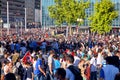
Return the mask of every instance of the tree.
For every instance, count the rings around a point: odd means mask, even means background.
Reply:
[[[54,19],[55,20],[55,24],[60,25],[64,22],[64,19],[63,10],[61,6],[61,0],[55,0],[55,5],[49,6],[49,9],[48,7],[50,17]]]
[[[79,0],[55,0],[55,5],[50,6],[49,9],[50,17],[54,19],[56,22],[57,23],[62,24],[63,22],[68,23],[66,24],[70,27],[72,24],[76,23],[78,18],[85,19],[86,15],[85,17],[85,9],[89,7],[89,1]]]
[[[115,5],[110,1],[112,0],[101,0],[101,2],[96,2],[95,6],[94,7],[94,14],[89,18],[91,22],[91,27],[90,28],[92,32],[96,32],[100,34],[104,34],[105,33],[110,32],[111,28],[112,30],[111,24],[112,26],[112,20],[113,20],[118,16],[118,12],[117,12],[114,7]]]

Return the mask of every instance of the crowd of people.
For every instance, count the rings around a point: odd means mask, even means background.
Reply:
[[[18,35],[14,34],[10,35],[5,35],[1,37],[0,38],[0,65],[1,73],[0,80],[120,80],[120,33],[116,34],[112,34],[100,35],[96,34],[92,35],[87,33],[74,34],[70,36],[66,37],[64,35],[55,37],[50,30],[43,31],[41,30],[36,30],[32,31],[29,31],[32,33],[27,33],[23,35]]]

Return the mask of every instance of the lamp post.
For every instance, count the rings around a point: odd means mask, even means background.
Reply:
[[[1,29],[1,37],[2,35],[2,28],[3,24],[2,26],[3,22],[2,18],[0,19]]]
[[[79,23],[83,22],[83,19],[79,18],[77,18],[77,23],[81,22]],[[78,24],[77,25],[77,34],[79,30],[78,29]]]

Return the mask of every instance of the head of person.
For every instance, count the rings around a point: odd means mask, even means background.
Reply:
[[[74,57],[71,55],[67,55],[66,58],[66,62],[70,64],[73,64],[74,62]]]
[[[4,64],[9,66],[10,62],[9,60],[5,60],[4,63]]]
[[[64,68],[58,68],[56,71],[55,76],[57,79],[58,80],[65,80],[66,72]]]
[[[39,58],[42,59],[42,54],[39,54]]]
[[[58,60],[59,56],[58,58],[58,55],[54,55],[53,58],[56,60]]]
[[[25,64],[28,69],[31,65],[31,62],[26,62]]]
[[[99,50],[98,48],[98,53],[101,53],[102,51],[101,47]]]
[[[119,80],[120,78],[120,73],[117,73],[115,77],[115,80]]]
[[[105,58],[107,64],[113,65],[113,58],[110,56],[109,56]]]
[[[120,50],[119,52],[118,50],[114,52],[115,56],[118,56],[120,59]]]
[[[81,59],[78,66],[79,68],[84,67],[85,60],[83,59]]]
[[[50,56],[54,56],[55,52],[52,50],[49,52]]]
[[[37,56],[33,56],[33,60],[35,61],[39,58]]]
[[[114,66],[119,68],[119,57],[117,56],[112,56],[113,64]]]
[[[13,73],[9,73],[5,75],[5,79],[3,80],[16,80],[16,78],[14,74]]]

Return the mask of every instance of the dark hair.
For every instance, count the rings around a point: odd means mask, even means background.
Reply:
[[[117,67],[118,69],[119,67],[119,57],[118,56],[114,56],[112,57],[113,61],[113,65]]]
[[[33,55],[33,59],[36,60],[39,58],[35,55],[34,57]]]
[[[67,55],[66,57],[66,61],[67,60],[71,63],[75,62],[74,61],[74,57],[71,55]]]
[[[52,49],[49,53],[51,56],[51,54],[55,54],[55,53]]]
[[[54,59],[58,59],[58,55],[54,55],[53,57]]]
[[[117,73],[115,77],[115,80],[119,80],[120,78],[120,73]]]
[[[100,47],[98,50],[98,53],[101,53],[102,51],[102,49]]]
[[[5,75],[5,79],[3,80],[16,80],[16,78],[14,74],[13,73],[9,73]]]
[[[110,56],[109,56],[105,58],[106,62],[109,64],[113,65],[113,58]]]
[[[39,54],[39,58],[42,58],[42,54]]]
[[[66,73],[65,69],[63,68],[58,68],[56,72],[58,74],[56,75],[61,75],[61,77],[65,79]]]

